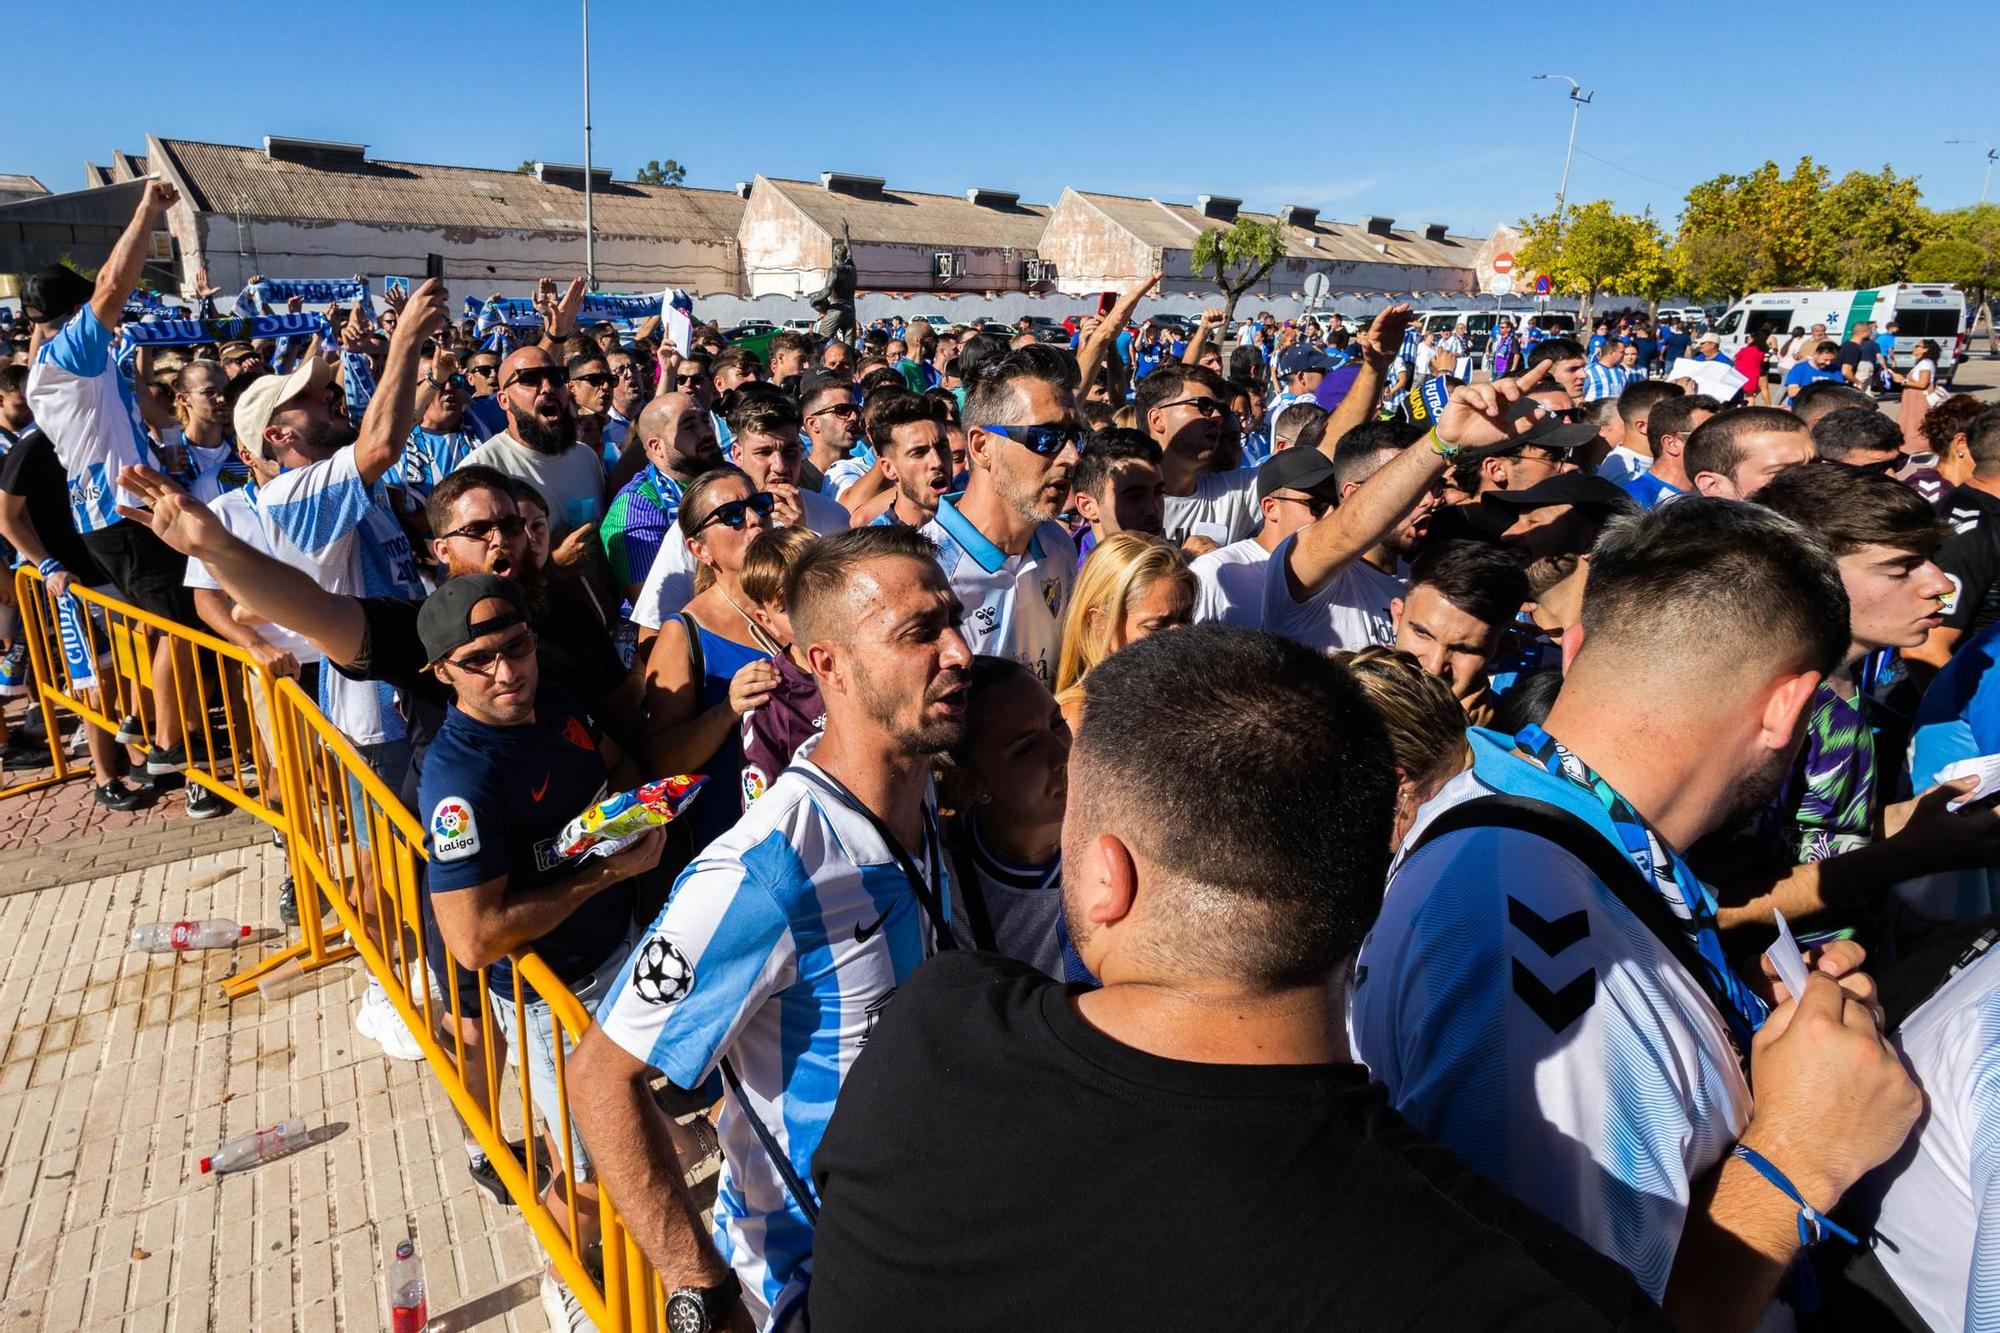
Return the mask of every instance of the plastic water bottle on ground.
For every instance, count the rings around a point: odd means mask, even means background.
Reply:
[[[202,921],[159,922],[136,927],[131,934],[131,944],[136,949],[150,953],[216,948],[233,945],[251,934],[252,926],[217,919]]]
[[[413,1240],[405,1239],[397,1244],[388,1279],[390,1298],[392,1333],[420,1333],[427,1327],[427,1302],[421,1262],[415,1254]]]
[[[304,1146],[309,1140],[309,1132],[303,1120],[291,1119],[256,1133],[227,1141],[213,1155],[199,1159],[200,1173],[226,1173],[257,1165]]]

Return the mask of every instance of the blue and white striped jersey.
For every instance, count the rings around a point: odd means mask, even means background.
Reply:
[[[101,530],[121,521],[115,510],[118,503],[137,504],[136,498],[116,488],[117,473],[125,466],[152,463],[155,454],[131,384],[120,373],[110,353],[113,336],[87,304],[38,350],[30,371],[25,395],[36,419],[53,444],[67,475],[72,518],[79,534]]]
[[[259,490],[258,502],[271,553],[278,561],[306,571],[326,591],[360,597],[388,597],[420,601],[426,594],[410,542],[388,507],[386,484],[365,485],[358,472],[352,446],[318,463],[284,472]],[[353,680],[334,671],[320,672],[318,705],[339,730],[357,745],[399,740],[407,733],[394,705],[394,691],[386,682]]]
[[[1604,398],[1617,398],[1632,378],[1632,373],[1620,366],[1608,366],[1594,359],[1586,364],[1584,401],[1588,402]]]
[[[1024,553],[1008,557],[955,508],[961,493],[942,498],[935,518],[921,529],[938,546],[940,563],[965,612],[960,628],[972,652],[1013,658],[1032,670],[1053,689],[1065,613],[1076,579],[1077,555],[1074,541],[1060,523],[1046,522],[1036,528]]]
[[[1860,1186],[1857,1195],[1882,1200],[1871,1242],[1876,1258],[1933,1331],[2000,1330],[2000,949],[1993,949],[1953,977],[1904,1021],[1897,1038],[1902,1054],[1925,1093],[1929,1113],[1915,1134],[1915,1151],[1902,1153]]]
[[[932,923],[894,855],[865,815],[819,783],[825,775],[797,756],[730,831],[709,845],[680,876],[665,907],[610,989],[595,1017],[609,1038],[683,1088],[697,1088],[726,1056],[742,1085],[726,1090],[718,1130],[725,1158],[715,1211],[717,1247],[742,1281],[752,1314],[767,1325],[802,1302],[811,1267],[812,1228],[784,1184],[746,1115],[761,1121],[804,1181],[848,1070],[895,990],[935,948]],[[949,884],[943,857],[934,844],[917,862],[934,887]]]
[[[401,457],[385,478],[388,483],[403,487],[419,498],[426,498],[441,480],[460,465],[483,442],[477,435],[463,428],[455,432],[433,432],[419,425],[413,426]]]
[[[1413,1126],[1628,1269],[1655,1301],[1664,1293],[1689,1203],[1691,1184],[1725,1155],[1750,1116],[1751,1096],[1723,1017],[1696,979],[1615,894],[1565,851],[1524,832],[1476,828],[1445,835],[1408,856],[1392,875],[1379,918],[1358,954],[1348,1016],[1351,1048]],[[1512,738],[1474,729],[1475,782],[1453,782],[1419,813],[1418,827],[1484,788],[1537,798],[1576,814],[1620,847],[1609,816],[1586,789],[1511,754]]]

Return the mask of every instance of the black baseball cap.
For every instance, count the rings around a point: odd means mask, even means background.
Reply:
[[[48,266],[28,276],[22,292],[23,312],[31,322],[50,323],[63,321],[91,299],[95,284],[74,269],[62,264]]]
[[[482,573],[457,576],[446,581],[422,603],[417,619],[418,634],[426,654],[427,664],[434,665],[465,645],[480,637],[527,621],[527,608],[524,595],[515,582],[499,575]],[[513,609],[475,622],[473,615],[479,603],[488,599],[501,599]]]
[[[1255,495],[1259,501],[1282,489],[1296,490],[1337,501],[1339,497],[1333,462],[1320,449],[1293,447],[1278,452],[1258,468],[1255,483]]]
[[[1557,473],[1525,489],[1488,491],[1479,496],[1481,505],[1526,510],[1562,504],[1615,513],[1640,513],[1642,508],[1624,490],[1606,478],[1582,472]]]
[[[1496,444],[1466,448],[1461,451],[1460,458],[1479,459],[1511,452],[1525,445],[1532,445],[1549,450],[1570,450],[1583,447],[1595,441],[1599,433],[1596,426],[1588,423],[1570,423],[1551,413],[1540,420],[1526,433]],[[1540,409],[1548,411],[1544,405],[1531,398],[1523,398],[1514,403],[1507,414],[1510,421],[1517,421]]]

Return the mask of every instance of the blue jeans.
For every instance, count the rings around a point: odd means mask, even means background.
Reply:
[[[538,997],[526,1000],[526,1049],[520,1052],[520,1062],[529,1079],[532,1100],[552,1135],[561,1120],[555,1061],[555,1026],[549,1006]],[[634,943],[630,932],[588,976],[569,983],[569,988],[586,1012],[591,1014],[619,973]],[[512,984],[491,987],[496,1025],[510,1044],[520,1040]],[[569,1136],[578,1180],[591,1180],[590,1160],[572,1116]],[[565,1060],[573,1051],[573,1043],[563,1039]],[[560,1173],[561,1161],[552,1164],[552,1174]]]

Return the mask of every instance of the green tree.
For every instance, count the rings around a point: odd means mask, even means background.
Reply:
[[[1604,294],[1633,295],[1655,300],[1673,290],[1676,280],[1663,235],[1650,214],[1619,214],[1607,199],[1567,206],[1560,215],[1539,215],[1522,221],[1521,229],[1526,238],[1516,261],[1526,270],[1549,274],[1556,292],[1581,298],[1581,319],[1587,322],[1594,300]]]
[[[1827,171],[1804,156],[1787,176],[1771,160],[1747,175],[1721,174],[1688,190],[1671,253],[1678,284],[1697,299],[1728,298],[1766,287],[1816,285],[1825,263],[1825,233],[1817,226],[1817,209],[1826,181]]]
[[[1953,283],[1965,289],[1969,300],[1982,306],[2000,292],[2000,206],[1989,203],[1931,214],[1929,219],[1935,238],[1918,250],[1910,262],[1908,277],[1914,281]]]
[[[533,174],[535,170],[535,163],[531,160],[524,160],[517,169],[517,174]]]
[[[1191,265],[1196,274],[1206,274],[1225,297],[1225,320],[1233,322],[1235,308],[1242,295],[1261,282],[1285,255],[1285,241],[1275,224],[1239,217],[1229,227],[1203,231],[1192,246]]]
[[[1816,249],[1823,259],[1819,279],[1832,288],[1867,288],[1895,281],[1906,274],[1911,260],[1935,229],[1922,205],[1915,177],[1898,177],[1886,164],[1879,173],[1852,172],[1824,191],[1816,202],[1811,217]]]
[[[671,157],[663,162],[656,160],[649,161],[638,172],[634,180],[642,184],[676,187],[683,185],[687,169]]]

